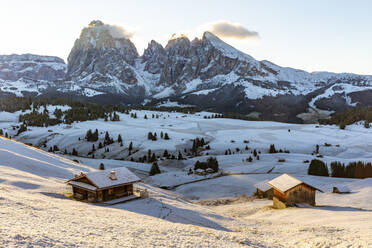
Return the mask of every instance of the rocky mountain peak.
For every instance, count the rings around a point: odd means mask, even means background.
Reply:
[[[164,65],[166,59],[165,54],[165,50],[162,45],[157,42],[153,40],[148,44],[148,47],[144,50],[144,54],[142,56],[142,60],[145,64],[145,70],[153,74],[159,74],[161,71]]]
[[[99,20],[94,20],[89,23],[89,27],[102,26],[105,24],[101,21]]]
[[[125,30],[118,26],[105,24],[101,21],[92,21],[87,27],[83,28],[79,38],[76,40],[68,58],[68,66],[67,79],[71,80],[75,80],[93,83],[97,82],[101,83],[104,82],[111,83],[116,80],[122,84],[133,84],[137,82],[132,66],[134,66],[135,61],[138,57],[138,53],[136,48],[129,38],[129,34]]]
[[[0,79],[13,81],[21,79],[52,81],[62,79],[65,77],[66,69],[66,65],[62,59],[57,57],[51,56],[43,56],[31,54],[24,54],[20,55],[16,54],[9,55],[0,55]]]

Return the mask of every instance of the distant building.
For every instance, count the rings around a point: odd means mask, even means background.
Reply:
[[[268,182],[273,188],[273,204],[274,208],[279,208],[277,209],[285,208],[288,206],[293,206],[298,203],[302,203],[311,205],[315,207],[315,191],[317,190],[322,191],[311,185],[291,176],[287,174],[284,174]]]
[[[273,199],[273,187],[266,183],[270,180],[265,180],[253,185],[256,187],[256,191],[255,195],[260,198],[264,198]]]
[[[73,197],[78,200],[84,200],[90,202],[101,202],[108,201],[119,198],[133,195],[133,184],[137,182],[142,181],[139,178],[125,167],[119,167],[111,170],[103,170],[76,175],[75,178],[68,180],[67,183],[72,186],[73,192]]]

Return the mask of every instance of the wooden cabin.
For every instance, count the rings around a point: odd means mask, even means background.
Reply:
[[[109,201],[115,199],[133,195],[133,184],[137,182],[142,181],[139,178],[125,167],[119,167],[111,170],[103,170],[86,173],[82,173],[67,181],[67,185],[68,184],[72,186],[73,193],[73,197],[78,200],[86,201],[91,202],[102,202]]]
[[[293,206],[296,204],[307,204],[315,206],[315,191],[317,190],[322,191],[311,185],[291,176],[287,174],[284,174],[268,182],[273,188],[273,207],[280,209],[285,208],[288,206]]]
[[[266,183],[270,180],[265,180],[253,185],[257,188],[256,189],[255,195],[259,198],[268,198],[270,200],[274,199],[273,198],[273,187]]]

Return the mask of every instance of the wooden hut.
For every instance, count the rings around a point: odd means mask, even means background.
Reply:
[[[273,188],[273,204],[274,208],[279,208],[277,209],[285,208],[288,206],[293,206],[298,203],[307,204],[315,206],[315,191],[317,190],[322,191],[311,185],[291,176],[287,174],[284,174],[268,182]]]
[[[86,173],[82,173],[67,181],[67,184],[71,185],[73,190],[73,197],[76,199],[91,202],[102,202],[133,195],[133,184],[137,182],[142,181],[139,178],[125,167],[119,167],[111,170],[103,170],[92,172]]]
[[[256,187],[256,191],[255,195],[260,198],[267,198],[271,200],[273,199],[273,187],[266,183],[270,180],[265,180],[260,182],[259,182],[254,185]]]

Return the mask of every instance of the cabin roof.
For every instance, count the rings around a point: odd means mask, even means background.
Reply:
[[[113,168],[109,170],[103,170],[86,173],[82,173],[82,174],[68,181],[69,184],[78,186],[75,181],[81,178],[86,177],[93,185],[86,184],[92,187],[101,189],[106,188],[112,187],[120,185],[138,182],[141,180],[135,174],[130,171],[125,167],[116,167],[118,168]],[[111,179],[110,176],[111,172],[115,172],[115,174],[116,180]],[[79,185],[82,186],[84,185]]]
[[[75,186],[86,189],[93,191],[95,191],[97,188],[94,186],[83,182],[75,181],[70,181],[69,184]]]
[[[322,192],[322,191],[315,187],[290,175],[288,174],[284,174],[272,180],[267,182],[270,185],[281,192],[284,193],[289,190],[301,184],[305,184],[310,187],[320,191]]]
[[[264,192],[265,192],[271,189],[272,187],[272,186],[268,184],[268,181],[270,180],[266,180],[259,182],[254,185],[256,188]]]

